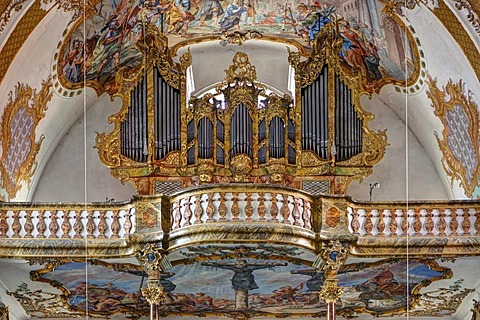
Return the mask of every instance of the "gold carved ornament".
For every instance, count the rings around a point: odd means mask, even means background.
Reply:
[[[164,80],[172,87],[181,90],[181,106],[185,109],[185,95],[186,71],[193,61],[189,50],[180,58],[180,62],[176,63],[172,60],[168,46],[168,38],[157,29],[155,25],[146,22],[143,26],[145,33],[144,38],[138,41],[138,45],[144,55],[143,63],[140,67],[133,69],[120,69],[116,76],[115,85],[118,89],[112,98],[118,96],[122,101],[122,108],[118,113],[109,117],[109,122],[114,124],[114,130],[107,134],[97,132],[95,147],[98,151],[100,159],[106,166],[112,169],[111,174],[116,178],[122,181],[132,180],[138,191],[138,187],[133,179],[137,177],[146,177],[156,172],[164,175],[177,176],[176,169],[180,161],[180,152],[173,152],[161,161],[153,159],[154,147],[154,125],[148,125],[148,149],[149,157],[146,163],[137,162],[121,154],[120,125],[124,121],[129,110],[132,92],[143,79],[147,79],[147,115],[149,124],[154,123],[154,101],[153,70],[155,66]],[[153,165],[159,162],[164,166]]]
[[[452,180],[456,179],[460,181],[460,186],[462,186],[467,196],[471,197],[480,177],[480,144],[479,137],[480,133],[478,108],[469,94],[464,94],[465,86],[462,80],[455,84],[450,78],[448,82],[443,88],[443,90],[439,89],[437,85],[437,80],[429,76],[427,83],[429,87],[427,95],[432,102],[434,109],[434,114],[439,118],[443,125],[443,130],[440,138],[437,132],[435,135],[440,149],[443,154],[442,164],[446,173]],[[460,125],[468,127],[468,137],[471,142],[473,148],[469,151],[474,153],[476,161],[476,167],[471,169],[471,176],[469,180],[466,166],[455,156],[448,143],[448,139],[451,134],[447,121],[448,112],[460,107],[468,118],[468,123],[463,123]]]
[[[361,179],[372,173],[372,167],[380,162],[384,155],[387,144],[386,130],[375,132],[368,128],[368,123],[374,119],[374,115],[361,108],[360,99],[363,94],[371,97],[372,93],[380,90],[379,86],[370,84],[365,70],[347,67],[338,55],[343,43],[342,37],[339,35],[338,26],[343,21],[339,21],[334,23],[325,25],[320,31],[313,44],[312,56],[302,62],[300,54],[293,52],[289,52],[289,63],[295,68],[296,96],[297,103],[295,110],[297,129],[296,135],[301,136],[301,101],[301,89],[311,85],[320,75],[325,65],[328,65],[328,78],[329,88],[328,109],[329,117],[328,138],[329,142],[335,141],[335,83],[336,76],[352,91],[352,102],[358,117],[363,121],[363,131],[362,152],[345,161],[337,162],[330,143],[328,154],[330,159],[320,159],[315,153],[308,150],[301,150],[301,142],[297,140],[298,158],[297,163],[302,163],[302,168],[299,174],[304,175],[322,175],[326,174],[339,175],[350,175],[351,179],[344,180],[346,185],[354,179]]]
[[[338,286],[338,279],[337,275],[339,270],[344,264],[348,255],[348,246],[345,244],[337,240],[331,240],[328,244],[324,244],[324,247],[322,253],[323,266],[320,267],[324,270],[325,281],[319,294],[320,298],[324,300],[327,304],[336,302],[344,292],[342,288]]]
[[[260,122],[264,121],[267,128],[274,117],[280,118],[285,125],[289,120],[294,121],[295,114],[291,112],[292,99],[287,95],[280,96],[274,93],[266,94],[266,87],[257,81],[255,66],[251,64],[247,55],[242,52],[237,52],[233,58],[233,62],[225,72],[225,79],[216,86],[215,93],[208,93],[199,98],[191,97],[190,106],[187,110],[186,123],[193,121],[197,127],[200,120],[205,117],[212,122],[215,133],[217,129],[217,119],[224,126],[224,140],[216,139],[215,144],[225,152],[224,164],[216,164],[216,148],[213,152],[213,159],[197,159],[196,164],[185,169],[183,175],[198,175],[200,182],[211,182],[215,179],[225,179],[229,181],[241,182],[250,181],[267,176],[270,181],[279,182],[284,181],[286,173],[294,171],[293,167],[289,169],[286,159],[282,158],[278,159],[270,158],[266,164],[259,164],[258,152],[269,140],[269,130],[267,130],[264,140],[260,140],[258,135]],[[252,120],[252,157],[240,153],[230,158],[229,151],[231,147],[230,137],[232,133],[229,125],[238,105],[243,105]],[[216,97],[221,93],[229,102],[226,108],[218,108]],[[187,148],[183,152],[182,157],[186,157],[188,149],[196,146],[196,140],[194,139],[186,144]],[[258,102],[260,96],[268,107],[259,109]],[[285,152],[289,146],[295,148],[297,146],[289,140],[285,145]],[[266,156],[268,157],[270,151],[266,147]]]
[[[150,305],[159,305],[166,299],[167,295],[160,283],[161,271],[166,269],[171,266],[162,248],[158,247],[156,243],[146,243],[143,247],[138,249],[136,253],[136,257],[147,274],[148,275],[147,286],[141,289],[142,294]]]
[[[166,299],[167,295],[158,281],[153,281],[147,280],[147,287],[145,287],[141,289],[142,295],[147,301],[150,305],[159,305]]]
[[[50,76],[42,84],[40,91],[38,91],[25,84],[19,83],[16,85],[14,91],[9,92],[9,98],[2,117],[2,135],[0,138],[1,143],[0,170],[2,177],[3,186],[10,198],[14,198],[16,194],[21,188],[21,182],[23,181],[29,184],[36,170],[36,164],[35,159],[40,149],[41,144],[44,138],[42,135],[38,141],[35,132],[37,126],[40,121],[45,115],[47,108],[47,104],[53,95],[50,91],[52,85]],[[9,169],[4,166],[18,160],[17,156],[10,153],[19,151],[11,148],[18,146],[18,143],[22,144],[21,148],[23,153],[24,148],[29,148],[28,153],[22,163],[16,164],[14,162],[15,167]],[[14,129],[20,129],[15,125],[22,119],[15,118],[22,116],[24,120],[29,118],[31,128],[30,132],[20,133],[11,131]],[[23,138],[29,141],[14,141]],[[22,131],[26,129],[24,124]],[[7,170],[15,170],[12,172]]]

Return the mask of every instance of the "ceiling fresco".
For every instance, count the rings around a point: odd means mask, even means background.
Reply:
[[[165,302],[159,307],[162,315],[212,315],[220,316],[240,312],[257,315],[320,316],[326,313],[326,305],[318,299],[318,293],[324,281],[323,273],[313,268],[311,261],[300,259],[307,256],[299,250],[294,249],[281,257],[281,249],[265,246],[260,249],[250,250],[246,247],[224,248],[215,252],[207,245],[182,250],[171,257],[189,256],[188,258],[172,261],[172,267],[162,274],[161,283],[167,295]],[[49,284],[61,290],[62,294],[55,297],[63,306],[63,311],[82,316],[87,308],[92,315],[131,314],[135,317],[148,316],[150,307],[141,294],[141,289],[146,285],[147,275],[139,265],[128,263],[113,263],[92,259],[87,265],[82,261],[59,261],[39,270],[31,272],[31,279]],[[439,280],[451,278],[452,271],[431,260],[386,259],[373,262],[347,263],[339,272],[339,284],[345,290],[337,304],[338,314],[342,315],[365,313],[378,316],[404,313],[407,304],[413,307],[418,303],[420,290]],[[38,300],[53,300],[43,296],[48,290],[36,295],[24,284],[20,284],[16,291],[8,293],[22,303],[42,305]],[[86,296],[88,291],[88,304]]]
[[[352,69],[359,70],[366,74],[370,82],[386,79],[402,81],[413,75],[418,61],[418,56],[415,45],[410,34],[406,35],[396,16],[391,16],[383,12],[386,5],[377,0],[363,1],[337,0],[306,2],[297,1],[225,0],[139,0],[135,1],[123,0],[102,0],[93,8],[91,16],[83,23],[82,16],[78,19],[65,39],[60,55],[59,68],[60,78],[67,88],[81,88],[84,78],[95,88],[104,88],[113,81],[117,72],[123,68],[134,68],[141,65],[143,57],[139,49],[146,22],[154,24],[167,37],[171,46],[180,47],[204,41],[218,40],[220,45],[226,46],[228,36],[233,34],[247,39],[262,38],[273,41],[295,44],[305,52],[313,45],[317,35],[327,25],[334,26],[343,42],[339,55],[346,66]],[[82,72],[84,59],[86,74]]]

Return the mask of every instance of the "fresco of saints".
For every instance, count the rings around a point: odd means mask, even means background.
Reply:
[[[199,18],[199,26],[206,26],[205,20],[211,20],[211,26],[216,28],[218,19],[224,12],[223,8],[219,0],[204,0],[201,5],[199,10],[197,14],[197,18]]]
[[[225,12],[222,18],[219,23],[221,31],[226,31],[234,27],[239,28],[240,18],[243,13],[247,11],[248,10],[244,7],[239,6],[238,1],[239,0],[233,0],[233,2],[226,6]]]

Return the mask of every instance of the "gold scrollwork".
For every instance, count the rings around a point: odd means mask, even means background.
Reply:
[[[443,130],[440,138],[438,133],[435,134],[439,147],[443,154],[443,159],[442,164],[446,173],[452,180],[458,179],[463,187],[467,196],[471,197],[480,177],[480,154],[479,127],[478,123],[479,119],[478,107],[472,99],[470,95],[464,93],[464,84],[462,80],[454,84],[451,78],[442,90],[438,88],[436,79],[433,79],[429,74],[427,83],[429,87],[427,94],[433,104],[435,114],[441,121],[443,125]],[[459,109],[467,118],[467,122],[460,125],[467,128],[467,136],[462,138],[469,140],[472,148],[468,148],[468,152],[472,152],[477,165],[468,171],[466,164],[461,161],[451,148],[449,142],[449,137],[453,134],[449,125],[448,113]]]
[[[480,301],[473,299],[474,305],[473,303],[473,308],[471,310],[473,314],[471,320],[476,320],[480,319]]]
[[[324,285],[323,285],[321,290],[319,293],[320,298],[324,300],[327,304],[330,303],[335,303],[340,297],[344,292],[342,288],[338,286],[338,280],[330,279],[326,279]]]
[[[336,241],[331,241],[327,244],[325,244],[323,249],[322,256],[324,263],[325,279],[336,279],[338,271],[342,266],[346,260],[348,255],[348,246],[338,240],[334,240]]]
[[[146,289],[145,287],[141,289],[142,295],[147,301],[150,305],[159,305],[166,299],[167,295],[164,291],[163,288],[158,281],[147,281],[147,285]]]
[[[9,92],[9,99],[2,118],[2,126],[0,166],[0,171],[2,176],[3,186],[10,198],[14,198],[16,194],[21,188],[21,182],[23,181],[29,184],[36,170],[36,164],[35,159],[40,149],[44,137],[42,135],[37,142],[35,130],[39,122],[45,115],[47,108],[47,104],[50,100],[52,96],[51,90],[51,76],[42,82],[41,89],[38,91],[25,84],[19,83],[15,86],[14,92]],[[23,155],[16,155],[20,151]],[[22,130],[19,132],[14,130]]]

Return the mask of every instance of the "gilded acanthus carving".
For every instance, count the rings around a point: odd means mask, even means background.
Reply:
[[[326,279],[324,285],[323,285],[321,290],[319,293],[320,298],[324,300],[326,304],[331,303],[335,303],[340,297],[343,293],[344,292],[342,288],[338,286],[338,280],[334,279]]]
[[[6,26],[15,12],[19,12],[23,7],[26,0],[15,0],[11,1],[7,1],[9,2],[4,11],[0,13],[1,14],[0,19],[0,32],[4,31]]]
[[[348,252],[348,246],[338,240],[334,240],[336,241],[331,241],[327,244],[325,244],[323,249],[322,256],[324,263],[323,269],[325,273],[325,279],[336,279],[337,274],[341,266],[343,265],[347,258]]]
[[[47,108],[47,103],[51,100],[52,94],[50,90],[52,85],[50,77],[43,81],[40,91],[38,91],[25,84],[18,83],[13,91],[9,93],[9,98],[2,117],[2,135],[0,138],[1,143],[0,168],[3,186],[10,198],[14,198],[16,194],[21,187],[22,182],[29,184],[36,170],[36,164],[35,159],[40,149],[43,139],[42,135],[38,141],[35,131],[38,124],[45,115]]]
[[[474,29],[477,34],[480,35],[480,25],[479,12],[474,9],[476,8],[474,8],[469,0],[455,0],[455,6],[459,11],[464,10],[468,11],[467,12],[467,17],[469,22],[470,22]],[[478,4],[477,5],[477,9],[479,9]]]
[[[421,4],[427,5],[428,6],[437,7],[438,5],[438,0],[388,0],[387,4],[386,5],[385,11],[388,12],[400,15],[403,15],[403,9],[405,8],[409,10],[412,10]]]
[[[437,87],[437,80],[429,76],[427,83],[429,87],[427,94],[433,105],[435,115],[442,121],[443,127],[441,135],[435,133],[439,147],[443,154],[442,164],[448,176],[453,180],[459,180],[467,196],[472,197],[475,188],[478,184],[480,176],[480,142],[479,137],[480,129],[478,124],[479,118],[478,107],[473,100],[470,93],[465,91],[465,83],[461,80],[456,84],[450,79],[446,85],[441,89]]]
[[[150,305],[159,305],[166,299],[167,295],[163,288],[158,281],[155,281],[147,280],[147,286],[141,289],[142,295],[147,301]]]

